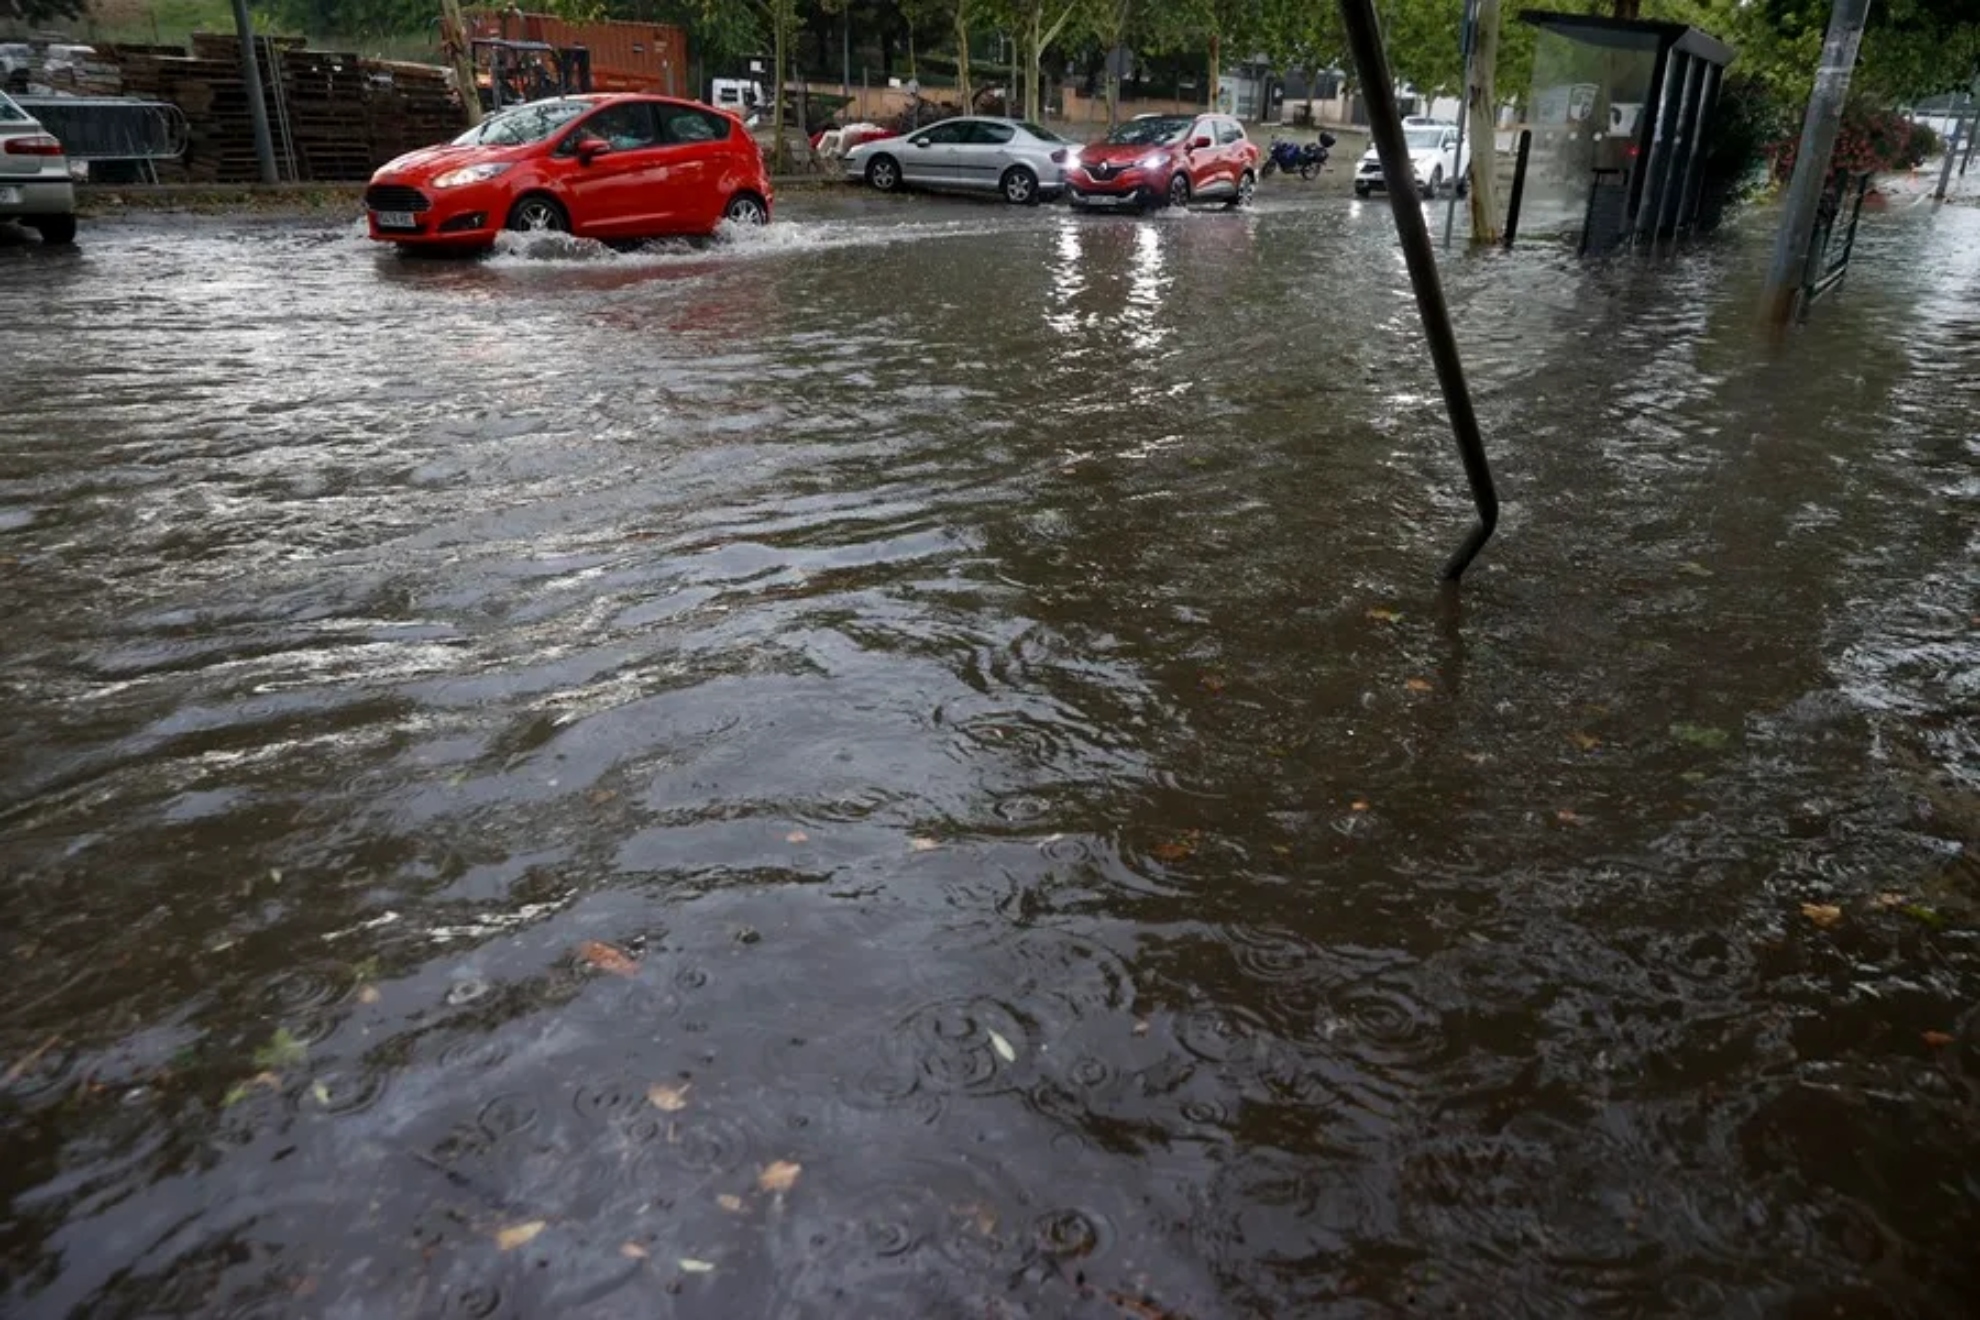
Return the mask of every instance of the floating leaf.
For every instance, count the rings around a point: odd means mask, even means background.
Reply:
[[[682,1257],[678,1263],[680,1268],[683,1272],[691,1274],[702,1274],[714,1272],[716,1266],[712,1263],[693,1258]]]
[[[1199,676],[1199,684],[1205,691],[1215,694],[1223,692],[1227,685],[1226,680],[1221,676],[1213,672],[1206,672]]]
[[[1936,930],[1944,927],[1946,923],[1945,917],[1935,909],[1925,905],[1913,903],[1905,906],[1901,909],[1902,913]]]
[[[1370,805],[1368,801],[1364,799],[1356,799],[1350,803],[1350,811],[1357,813],[1362,813],[1366,812],[1370,809]]]
[[[809,841],[809,835],[804,830],[792,830],[785,837],[785,842],[792,844],[802,844]]]
[[[1015,1063],[1017,1056],[1015,1049],[1007,1039],[994,1029],[987,1029],[987,1035],[992,1046],[997,1055],[1007,1063]]]
[[[1194,856],[1200,843],[1201,837],[1201,830],[1191,830],[1180,836],[1153,845],[1149,851],[1155,858],[1166,863],[1173,863],[1185,861]]]
[[[1672,736],[1682,742],[1709,750],[1716,750],[1726,746],[1730,738],[1729,732],[1715,727],[1682,722],[1670,724],[1669,729]]]
[[[1570,733],[1569,738],[1579,749],[1585,752],[1593,751],[1601,746],[1600,738],[1586,732],[1577,730]]]
[[[1584,819],[1571,809],[1564,808],[1557,810],[1556,817],[1557,821],[1563,825],[1578,826],[1585,823]]]
[[[546,1228],[546,1220],[533,1220],[501,1229],[496,1235],[496,1243],[500,1251],[507,1252],[520,1248],[535,1239]]]
[[[927,837],[916,837],[909,842],[911,850],[917,852],[924,852],[938,849],[941,845],[937,840]]]
[[[1698,785],[1705,783],[1711,777],[1703,771],[1686,771],[1680,776],[1681,780],[1689,784]]]
[[[246,1082],[235,1083],[223,1094],[222,1103],[222,1108],[230,1108],[246,1098],[252,1091],[252,1086]]]
[[[266,1070],[274,1070],[299,1065],[307,1060],[307,1047],[285,1028],[279,1028],[265,1045],[256,1050],[253,1059],[257,1067]]]
[[[602,941],[588,940],[579,945],[577,952],[582,959],[598,970],[623,977],[632,977],[638,973],[638,962],[623,951]]]
[[[1885,910],[1900,908],[1906,905],[1906,898],[1903,894],[1895,892],[1884,892],[1877,895],[1874,900],[1876,906]]]
[[[1137,1037],[1144,1037],[1148,1035],[1150,1030],[1150,1023],[1144,1019],[1138,1019],[1133,1023],[1132,1034]]]
[[[618,795],[616,791],[602,788],[592,791],[588,796],[589,802],[594,805],[604,805],[614,800]]]
[[[326,1084],[319,1080],[312,1085],[311,1094],[321,1106],[328,1107],[332,1101],[331,1094]]]
[[[1694,561],[1685,561],[1678,566],[1678,571],[1687,575],[1700,578],[1710,578],[1715,576],[1712,570]]]
[[[1411,678],[1405,681],[1406,690],[1417,693],[1428,693],[1434,690],[1434,686],[1430,681],[1420,678]]]
[[[1381,607],[1367,609],[1366,616],[1370,620],[1392,624],[1400,621],[1403,616],[1401,612]]]
[[[691,1089],[691,1083],[684,1083],[678,1086],[656,1083],[648,1088],[647,1095],[651,1104],[664,1112],[678,1112],[686,1108],[688,1103],[688,1093]]]
[[[1922,1035],[1922,1039],[1927,1046],[1935,1049],[1949,1046],[1955,1043],[1956,1037],[1949,1033],[1936,1030],[1927,1030]]]
[[[1843,911],[1838,905],[1805,903],[1801,905],[1801,913],[1819,928],[1829,928],[1838,924],[1843,918]]]
[[[376,1005],[382,998],[381,993],[375,985],[366,984],[360,987],[358,994],[358,998],[361,1003],[367,1005]]]
[[[744,1208],[744,1203],[740,1197],[733,1194],[724,1193],[717,1196],[718,1205],[725,1211],[729,1213],[741,1213]]]
[[[619,1254],[628,1259],[637,1260],[643,1260],[649,1257],[648,1251],[637,1243],[626,1241],[619,1249]]]
[[[801,1172],[801,1165],[795,1162],[779,1160],[765,1166],[760,1172],[757,1180],[759,1189],[766,1192],[781,1193],[788,1191],[794,1186]]]

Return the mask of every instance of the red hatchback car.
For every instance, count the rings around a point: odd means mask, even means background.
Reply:
[[[1103,141],[1083,147],[1065,166],[1068,202],[1075,209],[1145,209],[1158,206],[1186,206],[1196,201],[1220,200],[1232,207],[1248,204],[1256,184],[1260,154],[1235,118],[1220,114],[1143,116],[1115,128]]]
[[[512,107],[492,115],[451,143],[403,155],[375,173],[365,195],[371,238],[410,247],[487,248],[501,230],[562,231],[602,241],[710,234],[725,220],[752,226],[769,222],[772,193],[762,154],[737,117],[703,105],[659,96],[618,94],[558,98]]]

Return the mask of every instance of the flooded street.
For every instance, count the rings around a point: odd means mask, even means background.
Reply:
[[[1434,580],[1473,516],[1386,208],[1341,200],[1145,220],[837,196],[788,198],[777,227],[718,247],[619,254],[539,243],[472,265],[396,260],[342,224],[154,218],[97,222],[73,255],[0,239],[0,697],[0,1070],[0,1310],[14,1316],[817,1316],[1970,1315],[1980,1296],[1980,207],[1867,214],[1851,280],[1783,353],[1754,335],[1769,219],[1671,259],[1586,267],[1547,244],[1445,266],[1506,517],[1455,601]]]

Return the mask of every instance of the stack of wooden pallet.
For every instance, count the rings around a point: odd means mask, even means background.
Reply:
[[[263,38],[255,46],[271,138],[282,178],[299,181],[353,181],[366,179],[377,166],[405,152],[444,141],[458,133],[464,124],[448,72],[433,66],[364,60],[353,54],[309,49],[299,39]],[[190,55],[178,48],[120,46],[109,48],[128,94],[173,102],[187,115],[190,142],[182,177],[195,182],[247,182],[260,179],[249,105],[237,41],[231,34],[194,34]]]
[[[298,178],[313,181],[353,180],[367,178],[374,167],[367,128],[367,79],[360,60],[355,54],[297,49],[283,52],[278,68],[281,126]]]
[[[465,128],[465,120],[448,71],[431,65],[368,60],[367,130],[374,164],[382,164],[402,154],[452,139]]]

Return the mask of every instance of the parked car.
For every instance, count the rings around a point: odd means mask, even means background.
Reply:
[[[1466,192],[1470,145],[1466,143],[1460,156],[1456,125],[1433,123],[1405,127],[1404,134],[1414,172],[1413,185],[1422,196],[1433,199],[1447,182],[1453,183],[1461,197]],[[1353,185],[1356,196],[1366,198],[1373,190],[1387,187],[1377,149],[1371,145],[1360,160]]]
[[[843,158],[847,178],[864,181],[879,191],[890,192],[905,186],[997,193],[1012,204],[1029,205],[1063,191],[1063,167],[1071,145],[1040,125],[1014,119],[985,116],[965,116],[945,120],[904,136],[865,142],[847,151]]]
[[[61,142],[9,97],[0,92],[0,221],[16,220],[38,231],[44,244],[65,245],[73,242],[76,234],[75,198],[70,166]]]
[[[1231,207],[1246,205],[1253,196],[1261,155],[1233,116],[1210,113],[1195,115],[1156,115],[1139,117],[1115,128],[1103,141],[1081,148],[1066,161],[1067,200],[1076,209],[1144,209],[1220,199]]]
[[[639,93],[552,98],[502,110],[448,144],[403,155],[375,173],[365,195],[371,238],[408,247],[486,248],[502,230],[563,231],[603,241],[711,234],[725,221],[750,226],[769,222],[773,194],[760,150],[736,116],[697,103]]]

